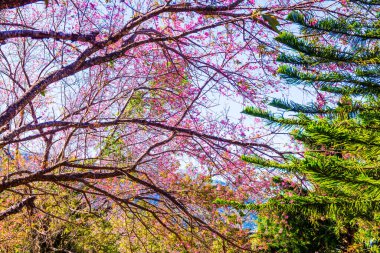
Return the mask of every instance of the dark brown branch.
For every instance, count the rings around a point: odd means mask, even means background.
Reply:
[[[60,121],[56,121],[46,122],[36,125],[28,125],[15,130],[11,133],[1,139],[6,143],[0,143],[2,145],[11,143],[14,137],[26,131],[28,131],[50,127],[68,127],[64,129],[73,127],[78,128],[95,128],[104,127],[123,124],[132,123],[148,126],[155,127],[167,130],[174,132],[178,132],[185,133],[191,136],[195,136],[204,139],[208,139],[233,145],[244,147],[260,147],[268,149],[277,154],[282,156],[282,154],[275,149],[270,146],[266,144],[247,142],[237,140],[233,140],[225,138],[202,133],[190,129],[174,126],[167,125],[159,122],[150,121],[142,119],[127,119],[123,120],[119,120],[104,122],[80,123]],[[60,128],[61,131],[64,128]]]
[[[42,2],[42,0],[0,0],[0,10],[10,9],[24,6],[25,5],[38,2]]]
[[[2,212],[0,212],[0,221],[13,214],[15,214],[21,211],[23,207],[28,206],[33,206],[34,202],[34,201],[36,198],[36,196],[31,196],[24,199],[18,203],[10,207],[4,211]]]
[[[51,31],[47,31],[27,30],[12,30],[8,31],[1,31],[0,34],[0,41],[12,38],[27,37],[35,39],[45,39],[50,38],[60,40],[80,41],[83,42],[95,42],[95,38],[98,33],[83,34],[67,33]]]
[[[41,182],[45,181],[49,182],[68,181],[78,181],[82,179],[103,179],[120,176],[135,169],[135,166],[129,167],[115,167],[103,166],[89,165],[70,163],[66,161],[63,161],[52,166],[29,175],[25,177],[22,177],[7,181],[3,181],[0,185],[0,193],[5,190],[10,188],[15,187],[29,183],[36,182]],[[75,173],[64,173],[56,175],[52,174],[47,174],[63,166],[73,168],[77,168],[93,170],[114,170],[112,172],[104,173],[106,172],[98,173],[91,172]]]

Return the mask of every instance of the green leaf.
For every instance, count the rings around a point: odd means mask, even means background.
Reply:
[[[280,24],[275,16],[268,14],[263,14],[262,16],[264,20],[268,22],[268,23],[273,29],[274,30],[278,32],[277,26]]]

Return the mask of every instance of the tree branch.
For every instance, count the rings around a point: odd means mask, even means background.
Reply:
[[[83,122],[85,123],[78,122],[56,121],[46,122],[36,125],[28,125],[15,130],[13,132],[2,138],[3,143],[0,142],[1,145],[5,145],[11,143],[15,141],[13,138],[22,133],[28,131],[52,127],[66,127],[59,129],[60,131],[71,127],[80,128],[96,128],[131,123],[154,127],[167,130],[174,132],[178,132],[185,133],[191,136],[195,136],[204,139],[208,139],[233,145],[244,147],[260,147],[265,148],[272,151],[281,156],[283,155],[278,151],[270,146],[266,144],[247,142],[236,140],[229,139],[202,133],[190,129],[174,126],[167,125],[159,122],[152,121],[141,119],[126,119],[122,120],[117,120],[105,122]],[[55,130],[50,130],[53,132]]]
[[[42,2],[42,0],[0,0],[0,10],[9,9],[20,7],[24,6],[25,5],[38,2]]]
[[[88,34],[65,33],[61,32],[49,31],[27,30],[12,30],[8,31],[1,31],[0,34],[0,41],[12,38],[27,37],[29,37],[35,39],[43,39],[50,38],[60,40],[80,41],[83,42],[95,42],[95,38],[98,33],[96,32]]]
[[[4,211],[2,212],[0,212],[0,221],[13,214],[15,214],[21,211],[24,206],[33,206],[34,202],[34,201],[36,198],[36,196],[29,196],[18,203],[10,207]]]

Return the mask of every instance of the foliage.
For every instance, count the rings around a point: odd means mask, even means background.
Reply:
[[[256,117],[260,117],[272,124],[290,129],[292,137],[304,145],[305,152],[301,156],[297,154],[289,155],[285,161],[280,162],[256,156],[244,156],[242,159],[263,168],[274,168],[290,174],[289,185],[297,182],[302,189],[280,185],[282,193],[261,205],[239,205],[239,209],[253,209],[259,213],[258,230],[254,237],[256,246],[268,252],[375,252],[379,250],[380,179],[379,174],[380,137],[379,132],[379,100],[378,43],[379,35],[378,18],[372,13],[377,11],[377,2],[355,4],[355,0],[349,7],[357,13],[348,18],[330,18],[316,19],[317,14],[311,13],[305,15],[300,12],[293,12],[287,16],[289,20],[301,26],[301,36],[284,31],[275,39],[293,50],[291,53],[282,53],[277,60],[289,64],[281,66],[277,72],[289,85],[304,85],[316,89],[318,99],[317,103],[307,105],[276,99],[270,104],[286,114],[281,115],[252,107],[245,109],[245,113]],[[328,93],[334,94],[329,101]],[[301,234],[301,229],[309,231]]]
[[[113,227],[107,213],[110,209],[105,206],[100,206],[90,211],[87,208],[82,196],[77,193],[62,191],[63,187],[50,186],[48,190],[56,192],[51,196],[46,196],[39,199],[35,204],[39,209],[31,209],[26,213],[21,213],[6,219],[2,228],[2,233],[1,237],[2,243],[0,247],[0,252],[48,252],[61,251],[84,252],[119,252],[117,242],[121,235]]]
[[[326,12],[343,13],[340,3],[326,7],[325,3],[313,0],[297,1],[272,0],[268,1],[238,0],[199,1],[149,0],[69,0],[40,1],[36,0],[0,1],[0,227],[5,240],[0,243],[8,252],[18,248],[24,252],[55,247],[73,251],[180,252],[237,252],[249,249],[248,231],[242,228],[247,217],[236,211],[219,209],[212,202],[217,196],[247,202],[255,193],[255,201],[263,201],[276,190],[270,187],[271,173],[257,170],[240,160],[239,153],[262,154],[275,159],[284,156],[262,138],[268,132],[260,127],[249,127],[242,124],[243,118],[231,119],[227,109],[220,106],[218,101],[233,101],[238,104],[263,105],[263,96],[278,90],[275,59],[280,44],[271,38],[285,25],[284,16],[292,9]],[[254,132],[256,138],[252,139],[245,135],[247,131]],[[33,204],[24,201],[31,197]]]

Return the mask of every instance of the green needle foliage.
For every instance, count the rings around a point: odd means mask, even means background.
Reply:
[[[291,49],[291,53],[282,53],[277,60],[286,64],[277,69],[279,74],[289,85],[303,85],[317,89],[318,94],[334,96],[333,102],[303,105],[290,101],[275,99],[269,104],[286,113],[281,114],[251,107],[245,109],[243,113],[264,119],[270,123],[289,129],[294,139],[303,143],[305,151],[302,156],[298,155],[289,156],[283,163],[254,156],[244,156],[242,159],[263,168],[277,169],[295,177],[285,184],[283,178],[275,187],[282,189],[281,194],[268,200],[264,205],[248,205],[224,202],[237,208],[254,210],[259,213],[258,230],[253,236],[256,241],[256,250],[268,252],[379,252],[380,198],[380,54],[380,21],[378,12],[380,1],[350,1],[349,7],[358,14],[347,18],[330,17],[320,20],[315,19],[316,13],[303,14],[299,12],[292,12],[287,19],[301,26],[301,36],[284,31],[275,39]],[[297,181],[303,182],[298,186],[288,187]],[[262,241],[266,241],[264,247]]]

